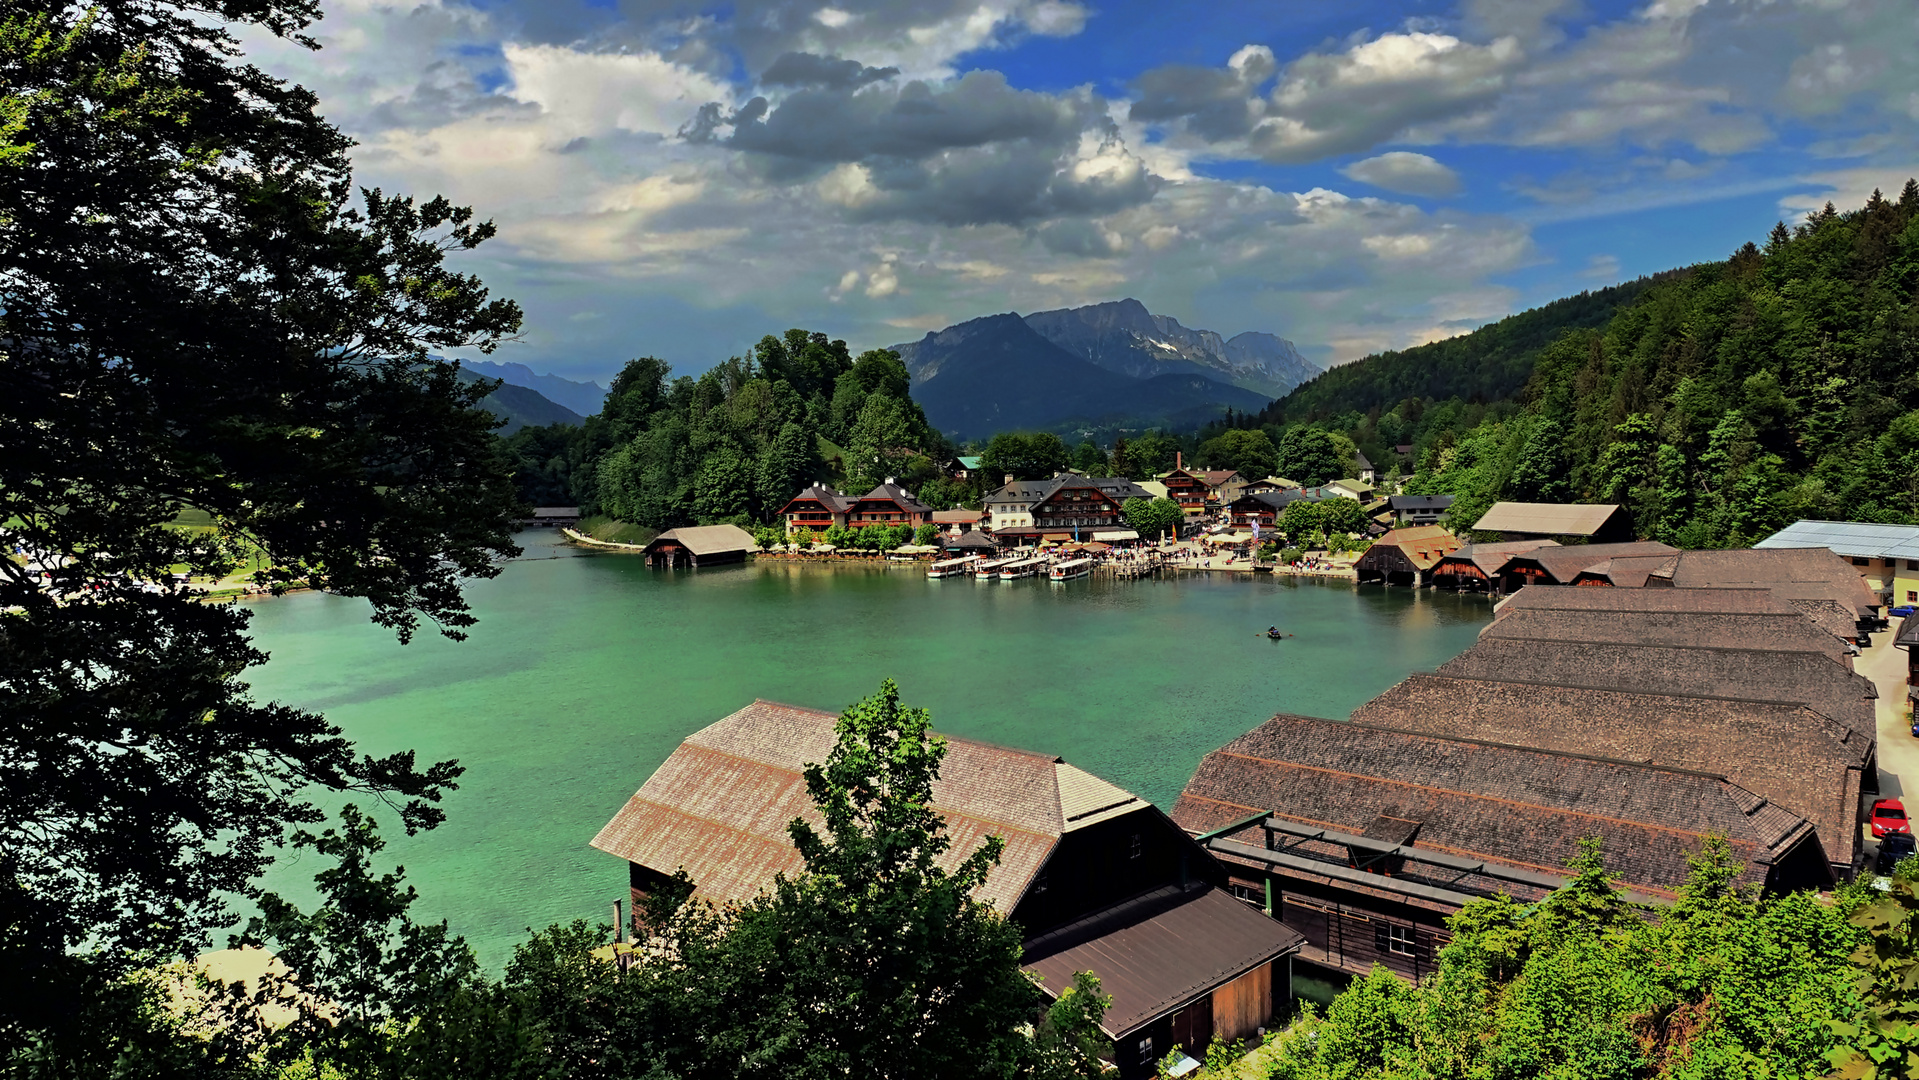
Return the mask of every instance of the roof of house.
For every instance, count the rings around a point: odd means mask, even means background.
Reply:
[[[1876,741],[1800,704],[1784,702],[1756,702],[1687,695],[1662,695],[1414,674],[1354,711],[1352,721],[1442,736],[1530,745],[1546,749],[1664,765],[1721,775],[1806,817],[1815,824],[1832,860],[1849,862],[1862,769],[1873,760]],[[1765,745],[1767,753],[1753,753],[1754,745]]]
[[[1301,946],[1304,936],[1208,884],[1185,888],[1170,884],[1027,942],[1023,965],[1044,977],[1043,988],[1055,996],[1072,985],[1075,973],[1089,970],[1100,979],[1100,991],[1112,998],[1100,1026],[1113,1039],[1131,1032],[1204,991]]]
[[[1377,551],[1383,557],[1389,549],[1397,548],[1401,555],[1420,569],[1430,569],[1446,554],[1458,548],[1460,541],[1444,528],[1436,525],[1398,527],[1381,535],[1360,559],[1359,563],[1371,565],[1368,561]]]
[[[919,500],[914,494],[897,484],[891,477],[887,480],[856,500],[849,500],[849,504],[870,501],[890,501],[910,512],[926,511],[931,512],[931,508]]]
[[[1502,609],[1494,621],[1482,629],[1480,638],[1516,638],[1557,641],[1591,641],[1645,645],[1686,645],[1818,653],[1850,666],[1846,645],[1796,610],[1769,613],[1676,611],[1656,612],[1521,608]]]
[[[1543,535],[1590,535],[1600,530],[1621,508],[1611,504],[1557,504],[1506,502],[1497,502],[1471,527],[1474,532],[1512,532]]]
[[[1610,558],[1586,567],[1573,576],[1573,584],[1602,584],[1625,588],[1642,588],[1649,576],[1668,560],[1668,556],[1660,555],[1644,556],[1626,556]]]
[[[1299,488],[1300,484],[1287,478],[1272,476],[1268,476],[1250,483],[1254,486],[1264,485],[1276,489]]]
[[[1327,488],[1340,489],[1361,496],[1369,494],[1376,490],[1376,486],[1360,480],[1348,478],[1331,481],[1324,485]]]
[[[1527,607],[1557,610],[1666,611],[1774,613],[1799,612],[1820,629],[1840,640],[1851,640],[1857,633],[1855,609],[1831,600],[1782,598],[1772,587],[1738,586],[1719,588],[1575,588],[1544,585],[1530,585],[1503,600],[1497,610],[1504,611]]]
[[[975,470],[980,467],[981,457],[976,455],[967,455],[965,456],[960,456],[956,459],[961,466],[968,470]]]
[[[949,549],[997,549],[998,545],[990,536],[975,530],[967,530],[946,542],[944,546]]]
[[[1394,495],[1388,497],[1387,503],[1395,511],[1444,510],[1450,508],[1454,501],[1454,497],[1450,495]]]
[[[1365,724],[1282,714],[1207,756],[1184,789],[1172,817],[1190,831],[1209,831],[1263,809],[1301,824],[1362,835],[1381,815],[1419,823],[1413,846],[1558,874],[1583,837],[1605,837],[1609,868],[1640,889],[1670,891],[1687,881],[1687,855],[1697,849],[1701,834],[1721,833],[1747,867],[1743,876],[1763,881],[1764,868],[1814,831],[1808,820],[1718,775],[1482,741],[1442,737]],[[1261,835],[1257,824],[1246,835]]]
[[[1785,600],[1831,600],[1849,605],[1864,614],[1880,606],[1880,600],[1846,559],[1826,548],[1769,548],[1679,552],[1649,576],[1647,585],[1668,585],[1685,588],[1768,587]]]
[[[822,484],[812,484],[802,489],[790,499],[782,510],[782,514],[796,502],[811,500],[817,501],[836,513],[842,513],[857,500]]]
[[[1911,617],[1905,617],[1893,639],[1893,645],[1909,647],[1919,645],[1919,618]]]
[[[1040,480],[1016,481],[1004,485],[984,498],[989,504],[994,502],[1037,505],[1061,490],[1070,487],[1092,487],[1119,504],[1130,498],[1154,498],[1156,493],[1140,484],[1125,478],[1103,477],[1088,477],[1070,472],[1061,472],[1050,478]],[[1163,488],[1158,494],[1164,495]]]
[[[1231,480],[1241,478],[1236,470],[1202,470],[1192,474],[1204,481],[1208,486],[1217,487]]]
[[[1271,490],[1254,491],[1243,494],[1229,505],[1234,508],[1257,509],[1247,504],[1256,504],[1278,510],[1302,497],[1297,488],[1275,491]]]
[[[1441,563],[1453,563],[1470,564],[1489,577],[1498,573],[1515,558],[1543,547],[1558,546],[1556,541],[1545,539],[1468,544],[1442,558]],[[1443,566],[1436,566],[1436,572],[1445,572]]]
[[[709,526],[685,526],[664,531],[645,546],[649,552],[669,541],[676,542],[697,556],[736,551],[753,551],[758,549],[758,542],[751,534],[735,525],[726,524]]]
[[[822,821],[806,790],[803,773],[808,763],[824,762],[835,744],[836,714],[759,700],[687,737],[591,842],[594,847],[663,873],[686,868],[700,895],[717,902],[746,901],[770,884],[777,873],[799,873],[803,864],[785,829],[797,817],[820,829]],[[940,863],[950,869],[968,856],[990,835],[1006,842],[1002,860],[981,891],[981,897],[1009,913],[1063,833],[1151,806],[1142,799],[1051,756],[950,737],[933,797],[953,844]]]
[[[1756,543],[1754,547],[1760,549],[1789,548],[1828,548],[1841,555],[1851,557],[1919,559],[1919,526],[1813,520],[1800,520]]]
[[[1543,547],[1514,557],[1506,566],[1507,573],[1528,566],[1540,569],[1556,584],[1570,584],[1581,571],[1598,563],[1622,557],[1651,556],[1669,556],[1679,550],[1655,540],[1623,543],[1589,544]]]
[[[1439,668],[1440,675],[1661,694],[1700,694],[1744,700],[1789,701],[1804,704],[1864,735],[1874,732],[1874,684],[1826,656],[1801,652],[1768,652],[1753,649],[1485,638]]]
[[[962,508],[957,509],[933,511],[931,520],[938,524],[967,524],[980,521],[985,516],[983,511],[972,510]]]
[[[1356,450],[1351,463],[1354,467],[1354,474],[1371,470],[1375,467],[1368,457],[1362,451]]]

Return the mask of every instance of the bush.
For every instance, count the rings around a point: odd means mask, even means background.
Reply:
[[[1297,561],[1303,556],[1303,552],[1298,548],[1290,547],[1280,551],[1278,556],[1280,561],[1285,563],[1289,563]]]

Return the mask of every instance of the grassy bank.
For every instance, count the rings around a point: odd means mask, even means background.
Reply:
[[[597,540],[614,543],[645,545],[658,535],[658,530],[623,522],[607,516],[599,515],[584,518],[576,528],[578,532]]]

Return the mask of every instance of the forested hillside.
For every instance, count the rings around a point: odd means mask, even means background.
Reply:
[[[1648,282],[1601,325],[1560,329],[1514,394],[1483,402],[1414,394],[1392,403],[1378,396],[1397,385],[1405,352],[1341,368],[1343,414],[1266,416],[1268,433],[1316,426],[1351,438],[1370,454],[1402,441],[1415,445],[1408,492],[1454,494],[1454,524],[1469,524],[1495,499],[1618,502],[1630,506],[1640,534],[1690,548],[1746,544],[1803,517],[1919,523],[1919,184],[1909,180],[1896,203],[1875,194],[1862,209],[1842,214],[1830,206],[1795,227],[1777,225],[1762,247],[1749,242],[1725,262],[1703,264]],[[1428,351],[1451,371],[1485,370],[1517,355],[1504,328],[1522,316]],[[1296,410],[1317,382],[1274,406]]]
[[[844,341],[792,329],[782,337],[766,336],[748,358],[731,358],[697,377],[671,378],[667,362],[649,358],[631,360],[613,383],[603,410],[580,427],[526,428],[505,441],[524,497],[531,503],[573,505],[653,528],[728,521],[743,524],[766,520],[808,481],[841,477],[849,489],[867,490],[893,475],[912,488],[941,483],[933,457],[947,450],[909,394],[909,376],[895,353],[877,349],[852,358]]]

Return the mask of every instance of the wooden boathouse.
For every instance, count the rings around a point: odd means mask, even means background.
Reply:
[[[992,835],[1004,841],[1002,861],[982,887],[982,895],[1024,930],[1023,964],[1050,994],[1070,986],[1077,971],[1093,971],[1113,1000],[1103,1022],[1123,1078],[1151,1077],[1155,1062],[1176,1046],[1198,1057],[1215,1035],[1227,1040],[1253,1037],[1290,994],[1290,959],[1303,943],[1302,935],[1227,891],[1225,867],[1149,802],[1054,757],[951,737],[932,796],[953,844],[940,862],[951,869]],[[682,867],[696,884],[695,896],[719,903],[746,901],[771,884],[776,874],[798,874],[804,865],[785,828],[796,817],[821,825],[802,776],[808,763],[825,761],[835,743],[835,714],[757,700],[687,737],[593,840],[593,846],[629,862],[632,898],[641,900]]]
[[[759,546],[752,535],[739,527],[729,524],[710,526],[690,526],[667,530],[646,545],[644,549],[647,565],[670,568],[680,566],[697,567],[741,562]]]
[[[1375,541],[1353,566],[1360,582],[1379,581],[1389,585],[1423,586],[1429,583],[1429,574],[1442,558],[1461,548],[1461,541],[1437,524],[1392,529]]]

